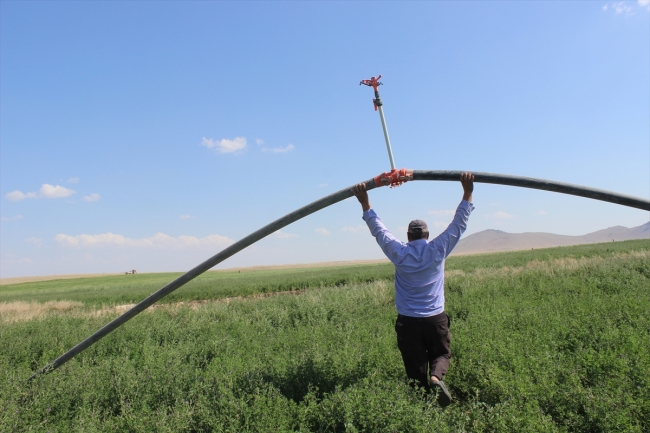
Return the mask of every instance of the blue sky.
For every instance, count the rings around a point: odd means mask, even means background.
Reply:
[[[470,170],[530,176],[580,184],[650,198],[650,5],[648,0],[618,2],[236,2],[0,2],[0,134],[1,276],[118,272],[134,268],[141,272],[187,270],[228,245],[280,216],[333,192],[390,169],[378,115],[372,108],[372,91],[358,82],[383,73],[381,92],[396,165],[414,169]],[[512,232],[542,231],[575,236],[615,225],[638,226],[650,220],[647,212],[560,194],[477,183],[468,234],[491,228]],[[224,262],[220,267],[381,258],[381,253],[363,225],[359,204],[350,199],[293,224]],[[410,219],[426,219],[433,231],[443,231],[462,195],[459,183],[412,182],[395,189],[382,188],[371,193],[371,202],[388,227],[401,237]]]

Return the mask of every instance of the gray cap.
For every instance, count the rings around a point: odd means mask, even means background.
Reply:
[[[428,232],[428,228],[427,224],[423,221],[418,219],[419,220],[414,220],[409,223],[408,229],[408,233],[419,234],[424,232]]]

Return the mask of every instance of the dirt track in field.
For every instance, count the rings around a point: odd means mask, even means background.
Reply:
[[[118,275],[122,275],[122,273],[119,274],[115,273],[109,273],[107,274],[79,274],[61,275],[39,276],[14,277],[10,278],[0,278],[0,285],[19,284],[19,283],[34,282],[53,280],[83,278],[102,277]]]
[[[48,301],[44,303],[19,301],[11,302],[0,302],[0,323],[22,322],[46,317],[52,315],[65,315],[81,317],[95,317],[110,314],[122,314],[137,304],[127,304],[97,308],[86,308],[83,303],[72,301]],[[240,296],[206,300],[183,301],[172,303],[155,304],[149,307],[144,311],[151,311],[161,308],[172,309],[186,306],[194,310],[211,303],[229,303],[235,300],[266,298],[281,295],[298,295],[304,293],[305,289],[297,290],[254,294],[245,296]]]

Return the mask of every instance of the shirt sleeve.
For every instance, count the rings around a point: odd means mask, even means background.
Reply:
[[[405,244],[395,238],[392,234],[384,225],[373,209],[372,208],[365,212],[364,212],[362,217],[368,226],[373,237],[374,236],[379,246],[390,261],[394,264],[399,261],[400,251],[406,247]]]
[[[460,239],[461,235],[465,232],[469,216],[474,209],[473,204],[463,199],[457,208],[454,218],[451,223],[443,233],[442,233],[432,242],[437,249],[443,254],[445,258],[450,254]]]

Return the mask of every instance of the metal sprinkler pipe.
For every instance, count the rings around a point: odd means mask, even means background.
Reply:
[[[318,200],[294,211],[274,221],[231,245],[160,289],[82,341],[48,365],[37,371],[27,380],[30,381],[38,376],[55,370],[153,304],[193,279],[247,247],[278,230],[309,215],[352,196],[351,187],[348,187]],[[650,211],[650,200],[646,199],[583,186],[541,179],[491,173],[473,172],[475,178],[474,182],[505,185],[550,191],[584,197],[648,211]],[[413,170],[413,180],[444,181],[458,181],[463,171]],[[364,182],[368,191],[380,186],[376,184],[374,178]]]
[[[385,117],[383,111],[383,103],[381,99],[380,95],[378,91],[378,86],[383,84],[378,80],[382,77],[381,73],[378,77],[372,77],[368,80],[361,80],[360,85],[365,85],[373,87],[375,96],[373,100],[375,111],[379,111],[380,119],[382,124],[382,128],[385,140],[391,167],[391,170],[395,170],[395,165],[386,124]]]
[[[380,97],[378,92],[375,92],[377,97],[378,109],[380,116],[381,121],[386,144],[389,158],[391,167],[391,171],[392,170],[396,169],[393,157],[392,150],[384,116],[382,104]]]

